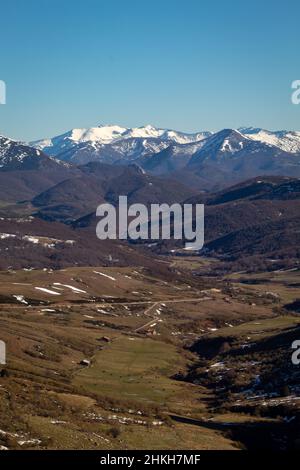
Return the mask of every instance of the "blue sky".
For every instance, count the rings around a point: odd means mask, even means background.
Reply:
[[[131,126],[150,124],[187,131],[216,130],[226,127],[256,126],[274,129],[300,129],[300,106],[291,105],[291,81],[300,78],[299,1],[253,0],[246,2],[235,0],[219,1],[181,0],[121,1],[84,0],[11,0],[1,4],[0,42],[1,46],[0,79],[7,83],[7,105],[0,105],[0,133],[19,139],[29,140],[55,135],[74,127],[86,127],[109,123]]]

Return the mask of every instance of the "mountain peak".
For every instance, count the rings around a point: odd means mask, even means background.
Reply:
[[[49,155],[56,156],[65,161],[83,164],[89,161],[98,161],[108,163],[113,163],[119,161],[131,162],[146,155],[158,153],[173,144],[187,144],[200,141],[207,137],[211,133],[207,132],[202,132],[190,134],[173,130],[158,128],[150,124],[139,127],[127,128],[112,124],[106,125],[101,124],[96,127],[86,128],[75,128],[61,135],[49,139],[45,139],[33,142],[29,144]]]
[[[300,132],[294,131],[295,132],[280,130],[282,131],[272,131],[260,128],[249,127],[251,128],[241,128],[239,129],[243,134],[247,136],[251,139],[270,145],[277,147],[281,150],[291,153],[300,153]]]
[[[150,124],[138,127],[124,127],[114,124],[100,124],[96,127],[84,128],[75,128],[64,134],[48,139],[32,142],[32,146],[48,154],[69,162],[83,164],[89,161],[97,161],[111,164],[118,162],[128,163],[160,153],[169,147],[173,147],[176,155],[191,154],[200,151],[207,151],[207,158],[216,158],[216,151],[219,155],[218,158],[238,152],[252,144],[257,143],[253,146],[253,150],[260,144],[270,147],[271,146],[283,151],[296,154],[300,153],[300,133],[285,131],[274,132],[254,127],[242,127],[237,129],[227,128],[215,133],[207,132],[200,132],[191,134],[170,129],[163,129]]]
[[[66,163],[48,156],[38,149],[29,146],[21,142],[15,141],[6,137],[0,136],[0,171],[15,170],[30,170],[40,168],[56,168],[68,165]]]
[[[243,149],[245,142],[250,139],[237,130],[228,128],[230,129],[224,129],[218,132],[207,138],[204,142],[200,152],[212,152],[215,154],[219,152],[226,153],[235,153]]]

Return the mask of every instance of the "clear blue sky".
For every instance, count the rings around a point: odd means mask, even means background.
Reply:
[[[0,43],[1,47],[0,78],[7,82],[7,104],[0,107],[0,133],[19,139],[29,140],[58,134],[73,127],[95,126],[104,123],[116,123],[126,126],[138,126],[150,123],[154,125],[188,131],[203,130],[215,130],[226,127],[257,126],[273,129],[300,129],[300,106],[291,105],[291,81],[300,78],[300,0],[252,0],[245,1],[157,0],[146,1],[124,0],[10,0],[1,2]]]

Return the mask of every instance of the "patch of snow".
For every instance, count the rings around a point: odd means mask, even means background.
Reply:
[[[23,295],[14,295],[12,296],[21,303],[23,303],[27,305],[28,305],[28,302],[25,300]]]
[[[74,292],[79,293],[87,293],[86,291],[79,289],[70,285],[62,284],[58,282],[56,282],[52,284],[54,285],[52,286],[59,286],[68,288]]]
[[[100,275],[109,279],[113,281],[117,281],[116,280],[114,277],[108,275],[101,272],[95,271],[93,271],[94,273]]]
[[[0,239],[15,238],[16,238],[16,235],[14,234],[4,233],[0,233]]]
[[[60,293],[50,290],[46,288],[39,287],[35,287],[35,289],[43,292],[48,294],[55,295],[61,295]]]

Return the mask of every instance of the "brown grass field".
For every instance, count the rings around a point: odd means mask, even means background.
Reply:
[[[279,311],[286,302],[296,298],[298,289],[288,286],[299,280],[299,273],[265,275],[267,282],[245,284],[240,275],[212,280],[194,275],[200,260],[174,259],[171,264],[176,267],[176,275],[169,281],[142,268],[70,268],[59,271],[45,270],[0,272],[0,324],[1,338],[7,344],[7,364],[4,376],[0,378],[0,445],[9,449],[181,449],[236,449],[244,446],[229,430],[228,423],[263,423],[267,418],[249,415],[230,410],[224,412],[212,405],[216,391],[207,385],[186,380],[178,380],[178,374],[184,376],[197,363],[198,357],[187,348],[199,338],[225,336],[241,338],[251,334],[261,338],[300,324],[300,317]]]

